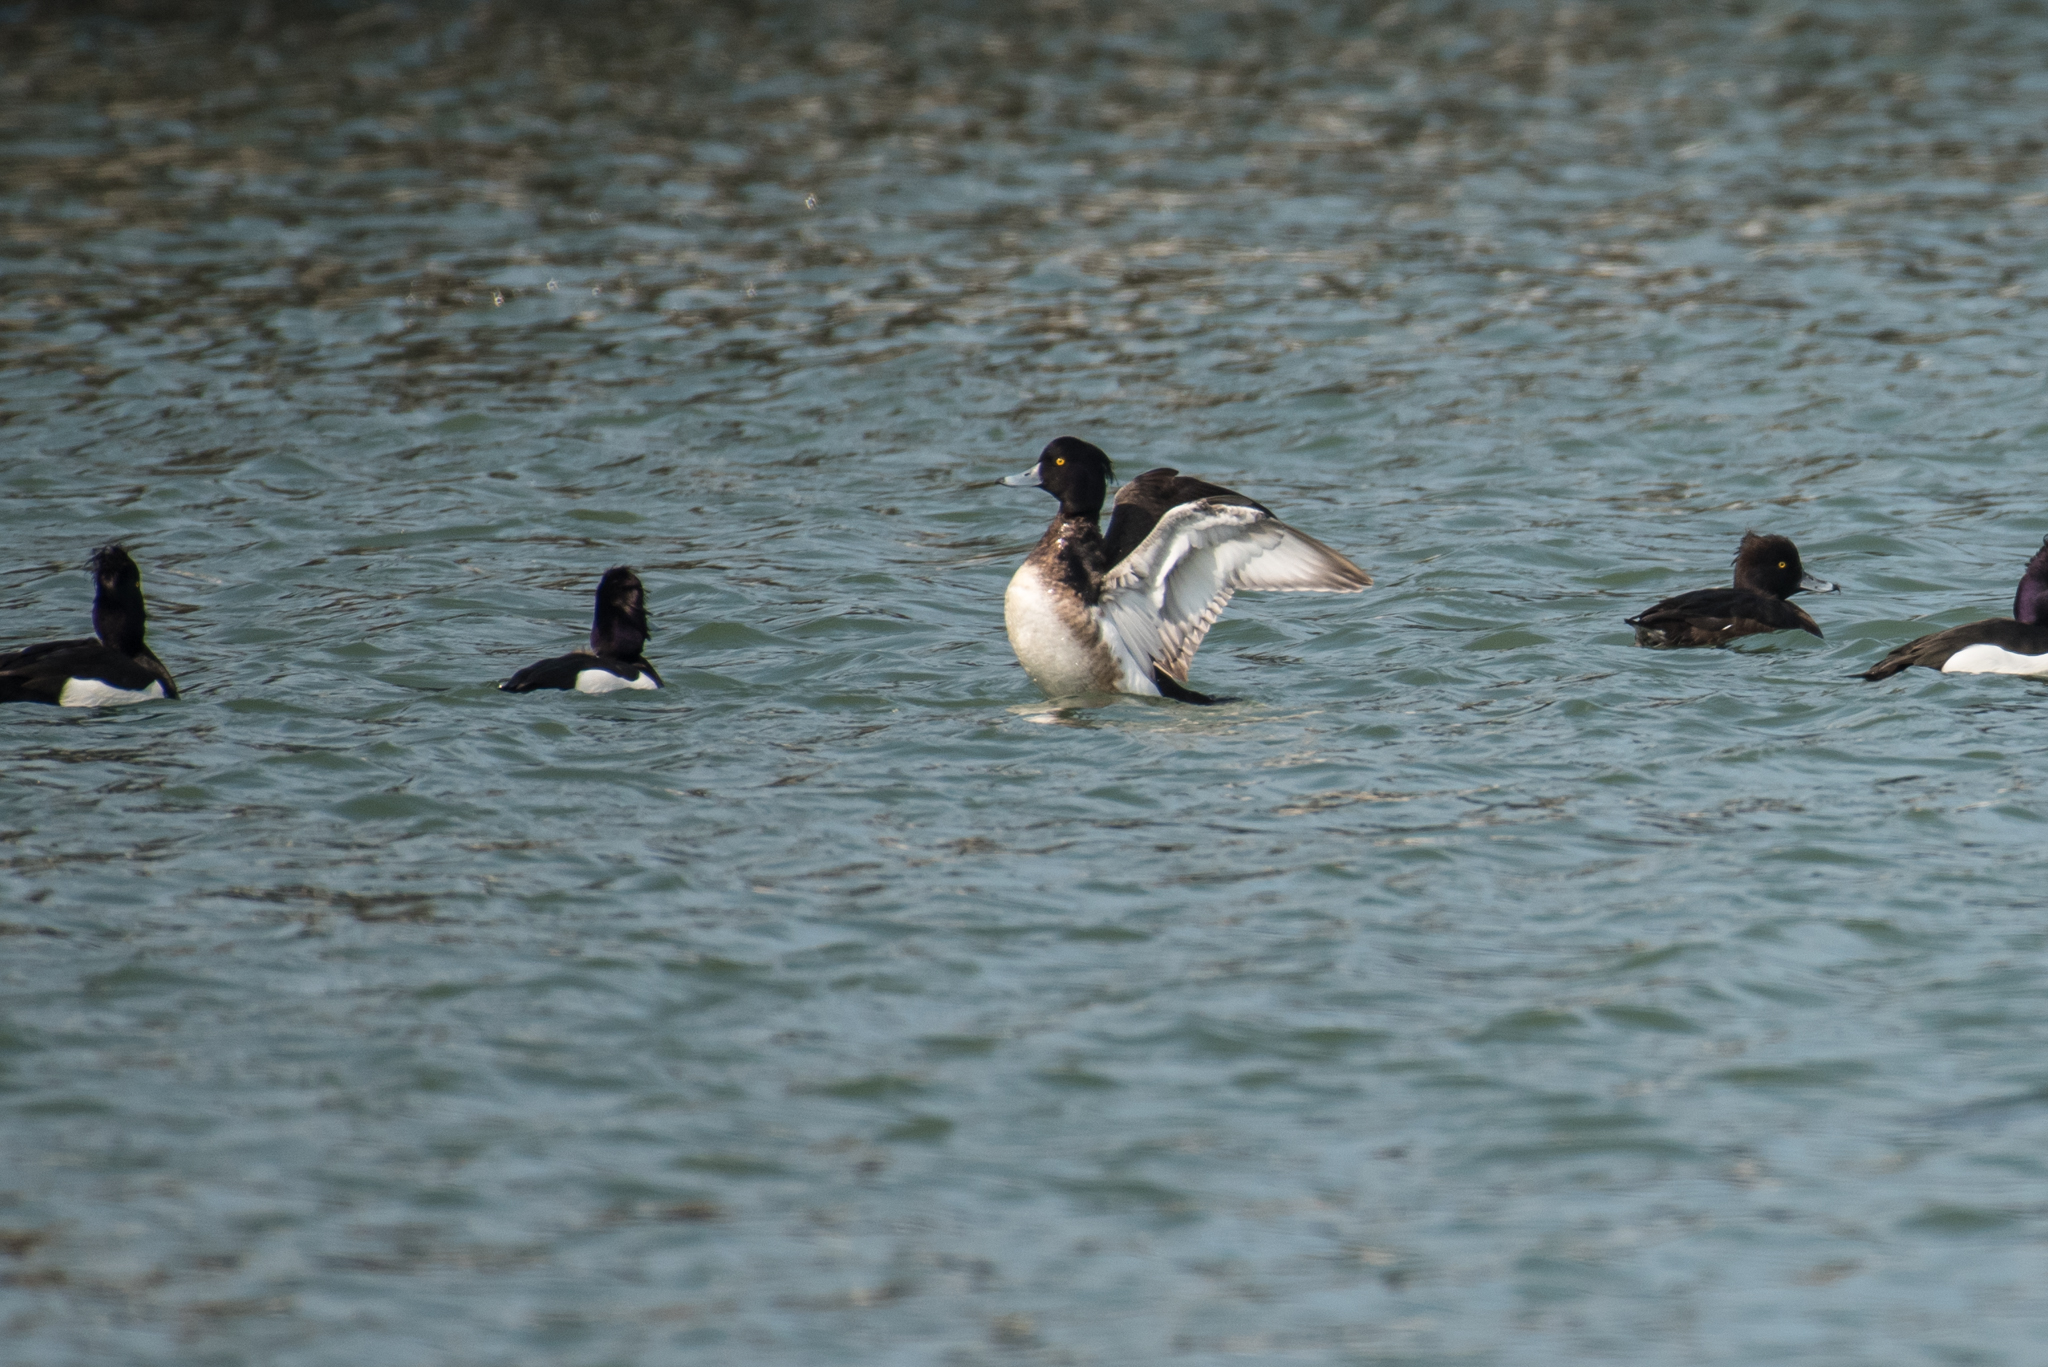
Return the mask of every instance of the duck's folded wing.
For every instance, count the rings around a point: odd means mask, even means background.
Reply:
[[[16,672],[49,662],[57,657],[93,649],[102,645],[96,638],[87,637],[34,644],[12,652],[0,654],[0,673]]]
[[[1126,676],[1149,682],[1154,667],[1183,682],[1196,650],[1234,593],[1239,590],[1356,592],[1372,583],[1369,576],[1346,557],[1276,519],[1263,508],[1203,500],[1169,509],[1142,543],[1105,576],[1095,612]]]
[[[1784,600],[1740,588],[1712,588],[1687,592],[1659,602],[1625,623],[1654,630],[1687,629],[1700,641],[1787,630],[1800,630],[1822,638],[1822,631],[1805,610]]]
[[[541,690],[574,690],[579,671],[592,665],[595,657],[585,654],[572,654],[539,661],[521,669],[499,686],[500,691],[519,693]]]
[[[1881,680],[1915,665],[1942,671],[1952,656],[1974,645],[1991,645],[2012,655],[2027,656],[2040,654],[2043,644],[2039,637],[2039,630],[2010,619],[1988,619],[1953,627],[1917,638],[1895,649],[1861,676],[1867,680]]]

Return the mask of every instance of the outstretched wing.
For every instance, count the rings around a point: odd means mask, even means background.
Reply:
[[[1150,692],[1153,667],[1183,682],[1196,650],[1237,589],[1355,593],[1373,582],[1354,562],[1255,506],[1202,500],[1168,509],[1144,541],[1104,577],[1095,613],[1129,683],[1144,681],[1135,691]]]

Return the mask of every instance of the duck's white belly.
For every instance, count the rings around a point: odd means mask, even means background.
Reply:
[[[1943,673],[1989,673],[2023,675],[2048,675],[2048,654],[2030,655],[2017,654],[1988,643],[1977,643],[1956,651],[1942,666]]]
[[[583,669],[576,675],[575,691],[586,694],[602,694],[625,689],[640,690],[652,690],[660,687],[649,674],[642,672],[639,677],[630,680],[605,670],[595,669]]]
[[[125,690],[99,680],[79,678],[72,678],[67,680],[59,695],[58,704],[63,707],[95,707],[130,704],[162,699],[166,696],[160,681],[152,681],[147,688],[140,690]]]
[[[1098,636],[1087,608],[1067,595],[1060,595],[1035,563],[1027,562],[1014,573],[1005,594],[1005,623],[1012,649],[1034,683],[1047,695],[1054,698],[1117,690],[1117,671],[1111,653]]]

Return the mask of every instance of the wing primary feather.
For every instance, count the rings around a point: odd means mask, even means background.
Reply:
[[[1183,684],[1197,648],[1238,589],[1277,591],[1356,592],[1371,584],[1370,576],[1344,556],[1246,501],[1203,500],[1170,508],[1146,536],[1103,580],[1101,598],[1094,609],[1126,672],[1151,682],[1155,670]]]

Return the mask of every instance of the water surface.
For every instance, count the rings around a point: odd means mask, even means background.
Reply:
[[[2048,20],[2024,5],[1264,5],[645,4],[0,10],[0,619],[7,644],[84,631],[89,547],[119,537],[135,551],[182,704],[84,714],[9,708],[0,750],[0,1329],[22,1364],[679,1362],[2028,1363],[2048,1329],[2048,1068],[2038,683],[1856,672],[1919,632],[1998,613],[2045,531],[2037,486],[2048,230]],[[1376,575],[1365,595],[1242,597],[1198,657],[1192,682],[1237,704],[1050,709],[1009,657],[1000,593],[1053,505],[992,483],[1066,431],[1101,443],[1126,475],[1165,463],[1250,492]],[[1746,527],[1789,534],[1842,595],[1808,601],[1828,637],[1760,637],[1726,652],[1637,651],[1621,619],[1666,593],[1718,582]],[[494,682],[582,637],[597,574],[625,562],[649,585],[661,694],[505,698]]]

